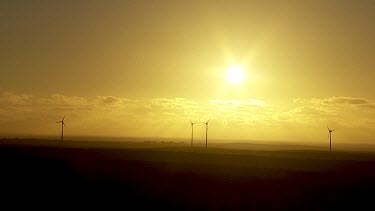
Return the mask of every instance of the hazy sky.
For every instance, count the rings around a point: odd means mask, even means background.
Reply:
[[[210,137],[227,139],[304,140],[322,142],[327,141],[326,124],[337,130],[334,135],[336,141],[370,142],[375,134],[375,70],[375,1],[316,0],[312,1],[150,1],[112,1],[76,0],[52,1],[2,0],[0,7],[0,133],[14,133],[59,134],[59,126],[54,123],[66,114],[66,135],[89,135],[190,137],[189,120],[200,121],[212,119],[209,131]],[[244,67],[246,78],[236,86],[227,82],[226,70],[233,65]],[[204,124],[197,126],[196,133],[197,139],[204,139]]]

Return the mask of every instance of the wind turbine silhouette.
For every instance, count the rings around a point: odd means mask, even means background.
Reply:
[[[190,121],[191,125],[191,148],[193,145],[193,132],[194,124],[197,124],[194,122]]]
[[[329,133],[328,136],[329,134],[330,144],[330,153],[331,151],[331,146],[332,136],[332,132],[336,130],[331,130],[327,125],[327,128]]]
[[[57,122],[57,123],[61,123],[61,131],[62,129],[61,134],[61,144],[63,141],[64,127],[66,127],[65,122],[64,124],[65,117],[65,115],[62,120]]]
[[[207,144],[208,130],[208,126],[210,119],[206,122],[201,122],[204,123],[206,126],[206,147],[207,149]]]

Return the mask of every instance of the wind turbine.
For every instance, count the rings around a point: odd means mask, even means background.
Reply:
[[[204,123],[206,126],[206,147],[207,149],[207,144],[208,130],[208,126],[210,119],[206,122],[201,122]]]
[[[330,144],[330,153],[331,151],[331,146],[332,136],[332,132],[336,130],[331,130],[327,125],[327,128],[329,133],[328,136],[329,134]]]
[[[62,120],[57,122],[57,123],[61,123],[61,144],[63,141],[64,127],[66,127],[65,122],[64,124],[65,117],[65,115]]]
[[[197,124],[194,122],[190,121],[191,125],[191,148],[193,145],[193,132],[194,124]]]

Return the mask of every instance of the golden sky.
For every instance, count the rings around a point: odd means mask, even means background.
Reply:
[[[190,138],[190,121],[204,121],[211,119],[209,133],[211,138],[310,141],[323,142],[327,140],[326,125],[338,130],[334,133],[335,139],[345,142],[372,142],[375,131],[375,70],[375,12],[375,1],[316,0],[312,1],[144,1],[82,1],[38,1],[5,0],[0,2],[0,133],[59,134],[59,126],[55,124],[66,114],[66,135],[153,136]],[[238,84],[228,83],[227,70],[232,66],[243,67],[245,78]],[[204,136],[204,124],[196,126],[197,139]]]

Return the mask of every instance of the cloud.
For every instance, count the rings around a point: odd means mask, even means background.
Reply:
[[[327,104],[342,104],[359,105],[375,103],[372,101],[361,98],[357,98],[343,97],[332,97],[330,98],[326,98],[322,100],[322,103]]]
[[[346,97],[340,96],[342,97],[333,97],[318,99],[320,98],[306,99],[302,99],[298,98],[293,100],[294,103],[298,103],[302,104],[309,105],[316,107],[327,107],[328,109],[328,106],[335,107],[343,107],[352,108],[363,109],[367,109],[375,111],[375,101],[367,99],[361,98]]]
[[[217,106],[223,106],[239,108],[247,108],[262,107],[266,107],[270,105],[268,104],[264,101],[257,99],[250,98],[248,101],[229,100],[225,100],[219,99],[210,100],[210,105]]]
[[[321,128],[328,124],[336,128],[365,128],[369,131],[373,131],[371,124],[375,118],[375,104],[372,100],[360,98],[340,97],[301,99],[295,99],[288,105],[273,105],[262,100],[251,98],[246,100],[222,99],[213,99],[206,101],[196,101],[192,99],[178,97],[174,98],[134,99],[123,98],[114,96],[97,96],[91,97],[69,96],[61,94],[54,94],[47,96],[38,96],[5,92],[0,95],[0,132],[7,132],[14,130],[21,132],[40,132],[57,130],[54,123],[65,114],[69,123],[69,133],[74,134],[111,134],[133,136],[157,136],[167,134],[184,134],[185,129],[189,126],[189,120],[200,122],[210,119],[213,126],[210,130],[214,134],[225,135],[225,131],[229,130],[243,135],[256,134],[261,138],[264,133],[271,134],[276,137],[277,133],[268,133],[268,131],[291,131],[298,131],[303,135],[304,128]],[[33,121],[33,125],[27,123]]]
[[[158,98],[142,101],[112,96],[100,96],[89,98],[74,96],[68,96],[60,94],[55,94],[45,97],[40,97],[23,94],[19,95],[7,93],[2,93],[0,101],[4,105],[9,105],[5,110],[6,106],[2,107],[1,113],[6,114],[10,112],[10,105],[13,105],[12,109],[20,113],[18,116],[25,116],[26,111],[38,115],[52,117],[52,116],[71,115],[80,118],[90,118],[87,116],[94,116],[97,118],[110,115],[113,119],[117,118],[132,117],[142,119],[163,119],[170,122],[177,121],[185,121],[189,119],[197,120],[216,119],[223,122],[235,122],[244,124],[269,117],[271,109],[270,105],[264,101],[252,98],[244,101],[221,99],[214,99],[210,100],[206,103],[178,97],[174,98]],[[261,113],[256,111],[262,109]]]
[[[315,98],[309,99],[293,99],[294,106],[288,111],[283,113],[283,118],[288,120],[291,122],[297,122],[303,124],[317,125],[328,124],[343,128],[366,128],[369,126],[363,123],[375,117],[375,101],[370,99],[340,96],[342,97]]]
[[[28,105],[32,102],[33,98],[33,96],[32,95],[22,94],[16,94],[9,92],[3,92],[0,96],[0,105],[5,106],[23,106]]]
[[[108,104],[112,104],[118,102],[122,101],[121,100],[121,99],[116,97],[110,96],[98,96],[98,101],[99,103]]]
[[[372,103],[368,104],[363,104],[358,106],[360,107],[371,110],[371,111],[375,111],[375,103]]]
[[[198,103],[188,99],[184,98],[174,98],[170,99],[166,98],[157,98],[152,100],[151,99],[151,104],[147,105],[147,108],[154,109],[189,109],[196,108],[198,105]]]
[[[290,110],[287,112],[291,115],[322,115],[327,113],[325,112],[310,106],[300,106],[302,107],[297,107]]]
[[[122,98],[111,96],[99,96],[98,95],[97,100],[98,103],[108,105],[121,104],[125,105],[138,102],[137,100],[130,99],[126,98]]]

